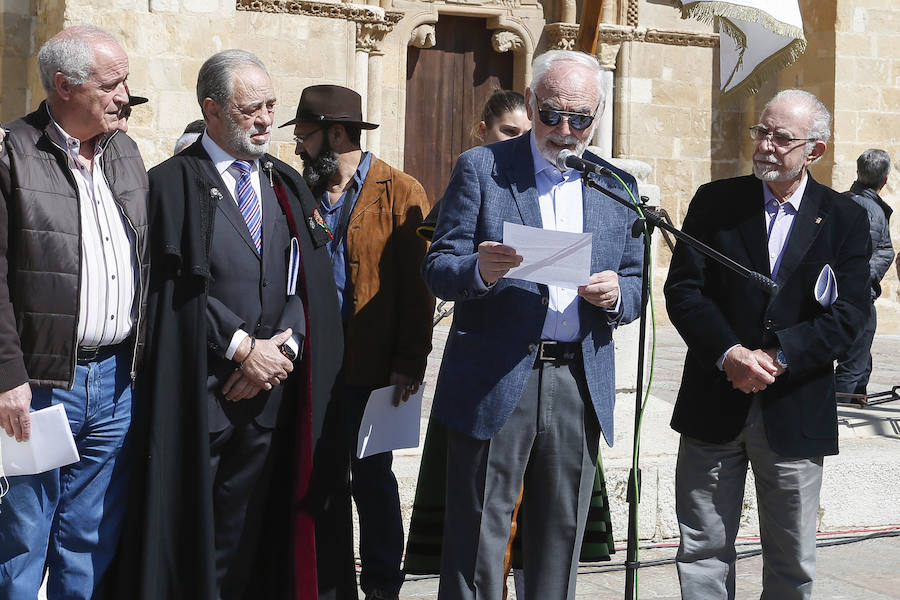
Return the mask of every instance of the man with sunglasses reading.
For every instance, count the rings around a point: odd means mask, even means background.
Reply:
[[[447,188],[431,246],[423,267],[428,285],[437,296],[455,301],[454,318],[437,383],[432,415],[449,426],[447,497],[439,599],[500,598],[503,587],[503,562],[512,512],[524,480],[522,512],[526,599],[559,599],[575,597],[575,576],[595,470],[600,433],[610,442],[613,438],[614,375],[612,329],[637,317],[640,301],[641,241],[630,236],[635,214],[582,183],[579,172],[555,166],[563,149],[581,155],[592,137],[610,89],[595,57],[575,51],[550,51],[538,57],[533,64],[534,78],[525,94],[527,114],[534,126],[530,134],[469,150],[459,157]],[[593,233],[590,280],[576,290],[538,284],[503,276],[522,261],[515,249],[501,243],[505,221],[552,230]],[[626,192],[613,178],[601,177],[598,181],[623,196]],[[637,194],[635,178],[607,164]]]
[[[699,188],[683,222],[683,230],[753,270],[772,276],[779,288],[772,295],[682,243],[676,244],[665,289],[668,314],[689,348],[671,426],[682,434],[676,469],[676,509],[682,535],[677,561],[682,598],[733,598],[735,594],[735,538],[738,530],[748,463],[755,476],[763,554],[763,597],[789,600],[810,598],[815,568],[816,531],[824,456],[838,453],[833,360],[850,346],[868,314],[870,237],[866,212],[850,199],[815,181],[807,169],[826,152],[832,115],[814,95],[800,90],[785,90],[769,101],[750,133],[754,142],[753,175],[712,182]]]

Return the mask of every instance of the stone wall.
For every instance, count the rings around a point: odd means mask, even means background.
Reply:
[[[315,83],[334,83],[356,88],[365,97],[375,96],[380,129],[368,134],[367,144],[392,164],[402,166],[405,122],[418,117],[405,106],[406,51],[414,31],[446,14],[466,14],[487,17],[490,27],[510,31],[517,42],[516,85],[526,83],[530,53],[555,39],[562,46],[573,41],[580,8],[570,0],[518,0],[514,2],[465,2],[398,0],[371,0],[376,6],[335,2],[252,0],[7,0],[0,5],[0,32],[3,50],[0,59],[0,121],[9,121],[34,108],[43,96],[33,56],[42,42],[66,25],[85,22],[104,26],[120,38],[131,60],[130,85],[134,93],[150,97],[150,103],[134,108],[130,132],[139,143],[148,167],[166,159],[185,124],[200,116],[193,88],[200,63],[216,51],[237,46],[254,52],[269,66],[279,99],[277,123],[291,119],[302,88]],[[745,133],[767,98],[782,87],[802,87],[819,95],[835,112],[834,139],[825,157],[811,169],[816,178],[843,191],[854,179],[855,157],[867,147],[882,147],[898,159],[900,146],[900,8],[894,0],[800,0],[809,47],[799,61],[773,78],[758,94],[732,106],[719,105],[718,52],[712,27],[681,18],[678,10],[657,0],[609,0],[615,7],[605,11],[609,43],[604,49],[615,79],[611,156],[648,162],[652,169],[648,182],[659,186],[661,203],[679,224],[695,188],[708,180],[750,172],[750,144]],[[900,319],[889,318],[897,306],[899,284],[893,271],[886,280],[882,330],[900,330]],[[288,128],[274,130],[273,153],[297,165]],[[655,273],[658,307],[669,254],[662,244]],[[893,207],[899,205],[897,175],[893,175],[883,195]],[[367,26],[358,14],[368,10],[381,15]],[[894,219],[893,229],[900,246],[900,220]],[[548,24],[540,44],[538,40],[544,16]]]
[[[900,209],[900,102],[900,4],[889,0],[839,0],[837,4],[835,31],[836,56],[834,81],[835,97],[835,162],[833,170],[834,188],[847,190],[855,177],[855,159],[866,148],[882,148],[891,155],[894,168],[881,195],[896,210]],[[895,270],[891,269],[883,284],[883,301],[879,301],[879,332],[900,332],[900,319],[897,314],[898,282]],[[900,249],[900,218],[892,218],[892,233],[895,249]]]

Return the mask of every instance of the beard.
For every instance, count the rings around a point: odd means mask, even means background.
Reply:
[[[754,154],[753,173],[759,179],[766,182],[775,182],[790,181],[796,179],[803,169],[803,162],[799,163],[796,167],[786,170],[783,169],[784,163],[771,155],[759,154]]]
[[[543,139],[539,139],[535,138],[537,147],[540,154],[549,161],[552,165],[556,165],[557,158],[559,151],[549,147],[547,142],[551,142],[558,145],[565,146],[574,146],[572,151],[580,158],[593,136],[594,131],[594,127],[592,127],[589,134],[580,140],[573,135],[564,136],[554,133],[550,133]]]
[[[304,165],[302,175],[310,188],[317,195],[324,190],[330,178],[338,169],[338,155],[333,151],[326,136],[323,140],[322,145],[317,155],[313,157],[302,151],[300,155]]]
[[[251,135],[255,133],[262,133],[270,131],[270,127],[259,127],[255,125],[247,130],[242,129],[235,121],[230,114],[226,111],[225,118],[227,125],[224,133],[225,143],[228,147],[230,153],[237,157],[245,157],[255,159],[259,158],[267,152],[269,147],[269,140],[262,144],[257,144],[252,141]]]

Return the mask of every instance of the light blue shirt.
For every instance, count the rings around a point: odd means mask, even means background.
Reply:
[[[327,191],[319,198],[319,210],[329,229],[335,237],[327,246],[330,254],[341,313],[345,321],[349,315],[346,313],[350,304],[348,300],[352,291],[352,285],[347,279],[347,231],[338,231],[341,210],[345,202],[349,202],[348,212],[352,215],[362,187],[368,174],[371,164],[372,156],[371,152],[363,152],[360,162],[350,185],[334,205],[330,203]]]
[[[771,277],[775,279],[777,275],[788,239],[796,216],[799,209],[808,179],[805,173],[797,189],[788,199],[780,204],[767,184],[763,183],[766,224],[768,239],[768,253]]]
[[[535,173],[535,178],[543,229],[579,233],[583,232],[583,200],[580,173],[572,169],[561,171],[538,152],[533,131],[530,136],[530,144]],[[578,296],[576,290],[554,286],[548,286],[549,299],[547,312],[542,332],[542,339],[565,342],[581,340],[583,336],[580,331],[580,321],[578,311]]]

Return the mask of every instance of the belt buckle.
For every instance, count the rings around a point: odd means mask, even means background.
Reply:
[[[96,360],[104,348],[104,346],[84,346],[78,348],[76,355],[77,361],[86,362],[92,362]]]
[[[538,350],[538,357],[537,357],[539,361],[554,361],[558,358],[551,356],[545,355],[545,348],[555,346],[557,342],[550,341],[545,342],[540,342]]]

